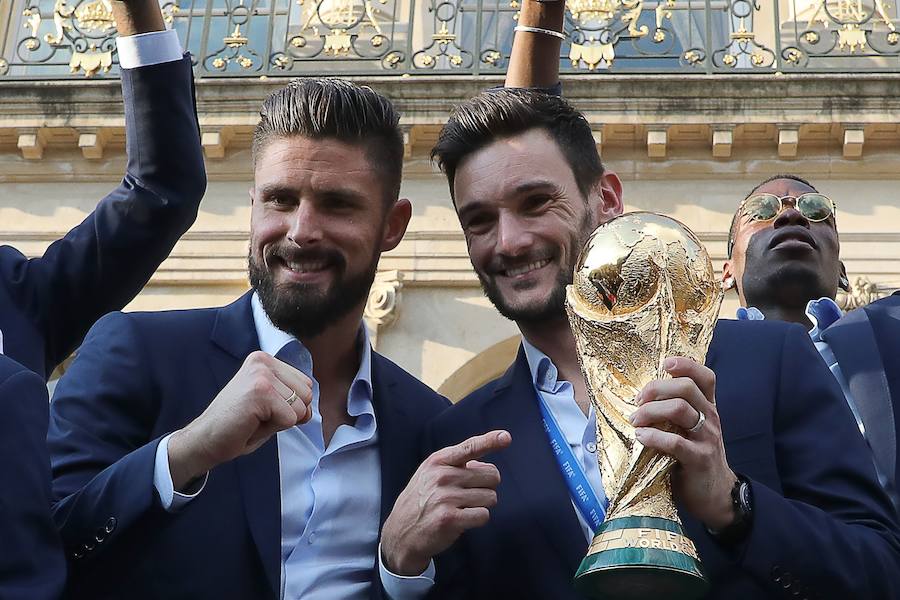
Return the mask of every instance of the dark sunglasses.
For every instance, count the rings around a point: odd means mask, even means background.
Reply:
[[[833,200],[819,193],[806,193],[799,196],[785,196],[781,197],[768,193],[761,193],[750,196],[743,201],[735,214],[729,234],[727,253],[730,258],[733,251],[735,227],[738,220],[742,215],[754,222],[761,222],[773,220],[792,204],[809,222],[822,222],[835,215],[836,205]]]

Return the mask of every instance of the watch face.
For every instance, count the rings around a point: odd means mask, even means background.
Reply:
[[[751,490],[750,485],[746,482],[741,482],[738,494],[740,506],[741,510],[746,513],[750,512],[751,508]]]

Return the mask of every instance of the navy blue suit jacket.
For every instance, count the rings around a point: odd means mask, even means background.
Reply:
[[[46,444],[48,401],[44,380],[35,373],[7,357],[0,355],[0,479],[0,588],[0,598],[7,600],[47,600],[60,598],[67,573],[59,537],[51,517],[50,466]]]
[[[736,548],[722,548],[693,517],[681,510],[686,533],[694,540],[712,585],[710,597],[724,600],[770,598],[900,598],[900,543],[890,503],[878,484],[867,449],[838,386],[802,327],[785,323],[719,321],[706,362],[717,374],[717,401],[729,464],[752,481],[755,520],[748,538]],[[570,584],[588,545],[543,429],[525,356],[522,351],[505,376],[483,387],[441,415],[427,427],[427,453],[492,429],[509,429],[513,440],[511,447],[486,458],[497,464],[502,480],[488,526],[466,532],[455,547],[437,559],[438,584],[431,595],[440,598],[580,598]]]
[[[136,296],[194,220],[207,184],[195,110],[190,58],[186,56],[180,61],[122,71],[122,86],[126,119],[127,171],[122,183],[100,202],[92,214],[60,240],[53,243],[41,257],[30,260],[10,246],[0,246],[0,331],[3,337],[3,353],[46,378],[75,349],[94,322],[108,311],[120,309]]]
[[[54,514],[70,559],[71,598],[192,598],[274,598],[280,590],[281,509],[277,444],[274,436],[257,451],[211,470],[204,491],[175,515],[162,510],[153,483],[154,459],[159,439],[195,419],[234,375],[251,352],[259,349],[249,293],[225,308],[151,313],[111,313],[99,321],[86,338],[76,358],[58,384],[51,407],[50,445],[56,503]],[[385,519],[398,495],[417,467],[418,436],[426,423],[450,403],[385,358],[373,352],[372,374],[382,476],[381,519]],[[95,531],[114,529],[101,544],[95,542]],[[374,584],[373,597],[380,595],[380,585]]]
[[[879,470],[887,479],[887,486],[896,506],[900,506],[897,487],[898,475],[898,455],[897,438],[900,433],[900,415],[896,414],[900,402],[900,294],[896,294],[850,312],[825,330],[821,337],[832,349],[846,379],[855,402]]]

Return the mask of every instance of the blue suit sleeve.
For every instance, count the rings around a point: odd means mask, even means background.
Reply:
[[[3,416],[0,420],[0,541],[0,597],[9,600],[47,600],[61,597],[66,577],[66,566],[58,534],[51,518],[50,469],[46,443],[48,400],[44,382],[39,376],[23,367],[21,371],[10,376],[0,383],[0,410]]]
[[[77,346],[90,327],[100,316],[123,307],[138,294],[181,236],[194,221],[206,186],[206,179],[195,109],[190,59],[187,55],[180,61],[122,71],[128,160],[126,173],[120,185],[100,202],[93,213],[61,239],[53,243],[41,257],[29,261],[19,254],[19,260],[3,262],[3,280],[22,308],[44,333],[48,371],[67,357]]]
[[[830,598],[900,598],[900,544],[896,519],[888,499],[878,484],[868,450],[837,384],[802,328],[790,327],[783,346],[781,378],[774,422],[777,464],[783,489],[779,492],[756,482],[752,483],[754,499],[754,522],[751,534],[741,550],[741,566],[776,596],[797,592],[798,596]]]
[[[50,424],[47,439],[51,457],[54,496],[57,500],[53,514],[73,569],[83,568],[111,551],[119,537],[153,511],[163,514],[153,484],[156,448],[161,438],[151,438],[157,409],[153,385],[149,382],[145,357],[130,318],[123,313],[111,313],[103,318],[91,329],[75,360],[57,385],[50,411]]]

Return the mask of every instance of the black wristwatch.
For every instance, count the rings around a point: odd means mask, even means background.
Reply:
[[[753,501],[752,490],[749,480],[740,474],[736,474],[737,479],[731,491],[731,497],[735,518],[733,522],[721,530],[716,531],[706,528],[711,536],[721,544],[728,546],[736,545],[745,539],[751,529],[753,518]]]

